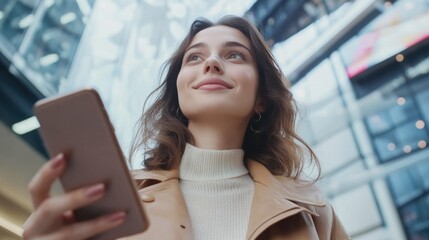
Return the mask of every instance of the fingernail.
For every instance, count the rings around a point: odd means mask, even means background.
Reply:
[[[64,155],[61,153],[60,153],[51,160],[52,161],[51,163],[51,167],[54,169],[56,169],[60,167],[64,162]]]
[[[104,191],[104,184],[100,183],[100,184],[95,185],[88,188],[84,191],[84,194],[89,198],[93,198],[101,195]]]
[[[119,213],[115,213],[107,216],[106,218],[109,222],[114,223],[118,223],[124,221],[126,214],[125,212],[117,212]]]

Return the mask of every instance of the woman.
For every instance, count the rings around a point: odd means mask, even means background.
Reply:
[[[319,169],[319,164],[311,149],[297,136],[294,130],[296,111],[292,95],[286,87],[280,70],[257,30],[243,18],[229,16],[223,18],[215,24],[206,20],[197,20],[193,23],[187,36],[168,62],[168,69],[165,79],[159,88],[160,94],[153,105],[146,111],[141,120],[141,127],[132,151],[144,148],[146,159],[143,163],[146,169],[132,172],[139,186],[139,192],[150,222],[149,229],[144,233],[123,239],[349,239],[331,207],[314,184],[302,180],[304,148]],[[61,155],[44,165],[29,185],[36,209],[34,215],[26,222],[24,234],[26,239],[58,239],[65,236],[71,239],[84,239],[121,224],[125,213],[119,212],[87,222],[70,221],[72,210],[99,200],[103,195],[104,185],[97,185],[55,197],[49,197],[49,190],[52,183],[65,169],[66,162]],[[42,212],[51,213],[41,221]]]

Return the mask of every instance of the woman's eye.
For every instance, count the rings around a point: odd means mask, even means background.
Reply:
[[[243,54],[239,52],[234,52],[230,53],[227,57],[229,59],[239,59],[243,60],[245,59],[244,54]]]
[[[189,62],[192,61],[196,61],[200,59],[199,55],[195,54],[191,54],[187,57],[187,61]]]

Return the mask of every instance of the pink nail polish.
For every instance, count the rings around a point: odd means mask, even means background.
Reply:
[[[54,169],[56,169],[60,167],[64,162],[64,156],[61,152],[61,154],[59,154],[52,159],[51,166]]]
[[[84,194],[89,198],[93,198],[101,195],[104,191],[104,185],[100,183],[100,184],[95,185],[88,188],[84,191]]]
[[[125,212],[117,212],[119,213],[115,213],[107,216],[106,218],[109,222],[114,223],[118,223],[124,221],[126,214]]]

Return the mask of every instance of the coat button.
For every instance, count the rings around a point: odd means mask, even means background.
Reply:
[[[153,202],[155,199],[153,195],[149,194],[145,194],[141,196],[141,199],[145,202],[150,203],[148,202]]]

